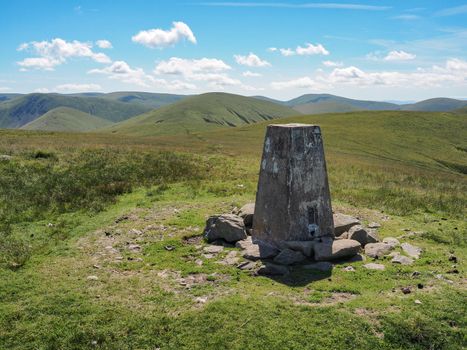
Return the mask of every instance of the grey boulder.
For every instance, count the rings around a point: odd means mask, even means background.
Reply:
[[[223,239],[228,242],[236,242],[247,238],[247,235],[243,219],[237,215],[231,214],[224,214],[217,216],[211,216],[207,221],[206,226],[204,232],[205,237],[208,242],[212,242],[218,239]]]
[[[245,226],[247,227],[251,227],[253,223],[254,211],[255,207],[255,203],[254,202],[252,203],[248,203],[241,207],[238,212],[238,216],[240,216],[244,221]]]
[[[379,241],[379,239],[376,234],[375,232],[368,230],[364,228],[360,225],[356,225],[352,227],[351,227],[348,232],[348,238],[351,239],[358,241],[362,246],[363,248],[366,244],[371,243],[375,243]]]
[[[392,263],[404,265],[410,265],[412,264],[414,260],[413,259],[400,254],[396,254],[391,261]]]
[[[359,242],[354,240],[348,239],[343,239],[339,240],[318,242],[314,244],[314,256],[315,260],[320,261],[332,260],[352,257],[358,254],[361,249],[361,246]]]
[[[308,257],[312,257],[313,255],[313,248],[314,242],[312,241],[284,241],[280,244],[285,248],[300,252],[306,256]]]
[[[365,246],[365,254],[370,257],[373,258],[380,258],[388,254],[394,247],[386,243],[370,243]]]
[[[353,226],[361,224],[359,220],[351,216],[339,213],[335,213],[334,215],[333,213],[334,229],[334,233],[336,237],[340,236],[342,234],[347,231]]]
[[[401,246],[402,250],[408,255],[413,258],[417,259],[419,258],[422,251],[422,249],[416,246],[414,246],[408,243],[402,243]]]
[[[383,239],[383,243],[385,243],[390,245],[394,248],[400,245],[400,244],[399,240],[393,237],[387,237]]]

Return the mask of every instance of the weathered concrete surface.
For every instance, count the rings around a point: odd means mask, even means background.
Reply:
[[[331,204],[321,132],[319,126],[302,124],[268,125],[265,139],[256,199],[252,235],[254,239],[271,243],[280,246],[280,242],[287,241],[318,241],[323,237],[334,238],[334,231]]]

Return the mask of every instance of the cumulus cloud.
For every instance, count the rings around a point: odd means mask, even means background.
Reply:
[[[250,71],[246,71],[241,74],[245,77],[258,77],[263,76],[259,73],[258,73]]]
[[[299,78],[286,81],[274,82],[271,83],[271,87],[276,90],[281,90],[285,89],[296,88],[316,90],[320,89],[322,85],[317,82],[309,77],[305,76],[306,77],[301,77]]]
[[[401,51],[394,50],[392,51],[390,51],[384,58],[385,61],[399,61],[412,60],[416,58],[416,55],[400,50]]]
[[[97,84],[79,84],[67,83],[69,84],[65,84],[57,85],[55,89],[55,90],[61,92],[91,92],[103,90],[101,86]]]
[[[369,86],[378,85],[398,87],[414,86],[425,87],[438,87],[448,83],[452,84],[465,85],[467,80],[467,61],[455,58],[446,61],[445,66],[434,66],[429,69],[418,69],[412,72],[385,71],[373,72],[367,72],[354,66],[334,69],[329,75],[320,79],[331,84],[347,84],[361,86]]]
[[[94,52],[92,43],[76,41],[76,40],[69,42],[60,38],[56,38],[50,41],[43,41],[39,42],[35,41],[27,43],[23,43],[18,47],[18,51],[29,51],[37,55],[37,57],[26,58],[16,63],[21,67],[21,70],[35,69],[48,70],[52,70],[57,66],[66,62],[69,58],[78,57],[82,57],[89,58],[99,63],[110,63],[111,61],[109,57],[103,53]]]
[[[327,60],[322,62],[324,66],[329,67],[339,67],[343,66],[343,63],[341,62],[339,62]]]
[[[166,61],[162,61],[157,64],[154,72],[157,74],[168,74],[181,75],[188,76],[197,73],[220,72],[229,70],[232,68],[223,61],[219,59],[212,58],[190,59],[185,59],[176,57],[172,57]]]
[[[146,74],[142,68],[133,68],[128,65],[125,61],[115,61],[110,65],[101,69],[93,69],[88,72],[90,74],[102,74],[106,75],[111,79],[119,80],[120,81],[141,86],[146,87],[150,86],[150,83],[154,83],[156,80],[150,75]]]
[[[275,52],[279,49],[275,47],[271,47],[267,49],[269,52]]]
[[[247,66],[252,67],[262,67],[271,66],[271,64],[265,60],[260,59],[258,56],[253,53],[250,52],[249,54],[245,56],[241,55],[234,55],[235,60],[238,64]]]
[[[189,26],[183,22],[173,22],[173,26],[169,30],[157,29],[142,30],[137,34],[132,37],[132,41],[143,45],[152,48],[161,48],[173,45],[184,39],[185,39],[194,44],[197,44],[197,40]]]
[[[289,57],[287,56],[300,55],[329,55],[330,53],[323,45],[319,43],[315,45],[310,43],[306,43],[305,46],[298,46],[294,49],[288,48],[281,48],[277,50],[284,56]]]
[[[97,40],[96,43],[97,46],[102,49],[109,49],[113,48],[112,43],[110,41],[106,40]]]

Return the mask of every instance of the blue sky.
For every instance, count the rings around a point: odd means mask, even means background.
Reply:
[[[394,1],[251,1],[247,2],[187,1],[47,1],[1,0],[0,5],[0,31],[3,35],[0,58],[0,92],[47,92],[110,91],[131,90],[188,94],[212,91],[221,91],[286,99],[307,93],[331,93],[349,97],[383,100],[417,100],[439,96],[467,98],[467,1],[422,1],[416,0]]]

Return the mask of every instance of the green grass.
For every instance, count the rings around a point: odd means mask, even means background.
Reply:
[[[112,124],[112,122],[72,108],[64,107],[58,107],[49,111],[38,118],[21,127],[21,129],[28,130],[55,131],[84,132],[104,127]]]
[[[467,339],[465,273],[467,254],[465,211],[467,181],[460,169],[445,164],[466,165],[465,120],[461,116],[442,113],[385,112],[366,112],[335,115],[293,117],[285,120],[321,124],[323,131],[334,210],[358,216],[365,222],[377,221],[382,224],[380,237],[401,236],[407,229],[418,233],[402,240],[424,248],[422,256],[413,266],[397,266],[384,259],[385,271],[372,271],[362,268],[363,262],[352,263],[356,272],[344,272],[345,265],[335,265],[330,274],[295,268],[290,276],[282,278],[259,277],[216,262],[236,248],[228,248],[215,259],[207,259],[198,247],[205,219],[211,214],[228,212],[254,199],[262,145],[266,122],[241,128],[169,137],[138,137],[108,134],[45,133],[26,131],[0,131],[0,154],[10,154],[13,159],[0,162],[0,208],[1,222],[10,224],[0,246],[8,261],[22,258],[15,266],[0,262],[0,349],[369,349],[464,349]],[[453,262],[448,259],[450,254],[457,256],[459,274],[451,273]],[[411,287],[412,293],[404,295],[400,287]],[[138,244],[141,250],[131,251],[128,244]]]
[[[298,113],[290,108],[270,102],[244,96],[222,93],[209,93],[186,98],[178,102],[130,119],[124,122],[106,128],[106,130],[113,133],[140,136],[145,136],[183,134],[188,134],[196,132],[238,126],[293,115]]]

